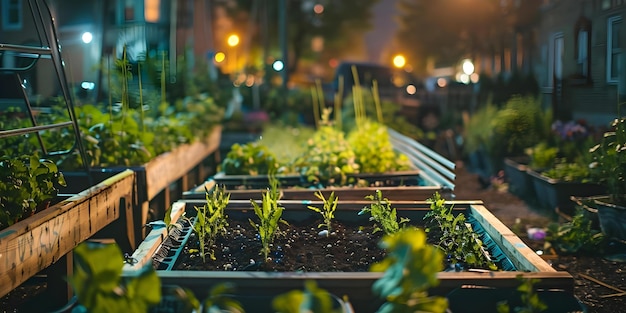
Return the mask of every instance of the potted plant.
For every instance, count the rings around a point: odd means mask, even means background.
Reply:
[[[594,201],[597,206],[601,229],[608,237],[626,240],[626,116],[614,119],[611,125],[612,130],[606,132],[600,142],[589,150],[593,159],[590,167],[591,175],[595,182],[599,183],[606,187],[607,195],[595,198]]]

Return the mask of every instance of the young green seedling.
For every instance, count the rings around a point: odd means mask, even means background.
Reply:
[[[325,225],[329,233],[331,230],[331,222],[334,217],[334,213],[336,209],[338,202],[338,198],[335,196],[334,191],[330,194],[328,199],[325,198],[322,192],[319,189],[314,195],[323,202],[323,206],[321,209],[314,206],[308,206],[308,208],[312,210],[321,214],[323,218],[324,223],[318,225],[318,229],[319,228]]]
[[[426,232],[440,232],[438,247],[441,249],[448,258],[448,262],[456,264],[466,264],[469,266],[481,268],[488,268],[492,270],[497,270],[497,266],[493,262],[485,251],[483,243],[475,232],[471,228],[467,222],[464,214],[459,212],[456,216],[453,212],[453,206],[446,207],[444,198],[443,200],[439,193],[435,193],[433,197],[427,200],[430,204],[430,210],[424,217],[427,223]]]
[[[250,220],[250,224],[258,231],[262,246],[261,253],[264,257],[264,260],[267,260],[270,249],[270,245],[273,241],[277,232],[279,231],[279,223],[287,223],[281,218],[284,208],[280,206],[278,202],[280,198],[280,190],[278,190],[278,180],[272,175],[270,175],[270,188],[263,193],[261,205],[257,204],[255,200],[250,200],[253,207],[255,215],[259,218],[261,224],[256,224],[254,221]]]
[[[225,192],[225,187],[221,188],[217,185],[214,191],[210,193],[205,187],[206,197],[206,204],[202,207],[194,207],[197,211],[197,219],[193,228],[198,236],[202,258],[205,262],[205,255],[208,253],[211,259],[215,260],[214,252],[211,248],[215,242],[219,233],[224,233],[228,225],[227,218],[224,212],[230,198],[230,194]],[[208,251],[206,251],[209,246]]]
[[[357,214],[362,215],[368,213],[371,215],[370,220],[375,222],[374,232],[382,231],[386,234],[391,234],[397,232],[401,229],[403,224],[407,223],[410,219],[406,218],[402,218],[398,221],[396,209],[391,207],[390,201],[386,198],[383,198],[381,190],[376,190],[375,195],[369,195],[364,198],[366,199],[374,201],[369,207],[365,207]]]

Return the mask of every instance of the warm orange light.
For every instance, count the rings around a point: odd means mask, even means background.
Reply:
[[[324,6],[321,4],[316,4],[313,9],[316,14],[320,14],[323,13],[324,10]]]
[[[227,42],[229,46],[234,47],[238,45],[240,40],[238,36],[236,34],[232,34],[227,38]]]
[[[223,52],[217,52],[214,57],[214,59],[216,63],[220,63],[224,61],[226,56],[225,55]]]
[[[406,65],[406,60],[404,56],[399,54],[395,56],[394,55],[393,62],[394,66],[398,68],[402,68],[403,67]]]
[[[160,5],[160,0],[145,0],[144,13],[145,21],[148,22],[152,22],[154,23],[159,21],[160,9],[159,11]]]

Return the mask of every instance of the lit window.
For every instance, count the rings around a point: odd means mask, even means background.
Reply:
[[[617,83],[619,79],[619,66],[620,62],[619,60],[622,51],[621,47],[620,38],[620,34],[622,22],[621,16],[616,16],[608,18],[607,33],[607,67],[606,78],[608,83]]]
[[[145,0],[144,12],[145,20],[146,22],[150,22],[155,23],[159,21],[160,5],[160,0]]]
[[[1,12],[2,28],[4,30],[18,30],[22,28],[23,15],[22,12],[22,0],[2,0]]]

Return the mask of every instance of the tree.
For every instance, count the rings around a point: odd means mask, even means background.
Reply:
[[[297,71],[300,61],[317,57],[329,58],[332,56],[337,57],[342,50],[349,49],[353,43],[351,39],[362,34],[372,26],[370,22],[372,15],[371,9],[378,0],[343,0],[339,1],[321,0],[288,0],[287,17],[289,62],[288,69],[291,74]],[[252,42],[258,47],[265,47],[271,55],[280,56],[279,50],[278,23],[279,1],[264,0],[260,1],[250,0],[238,0],[238,10],[248,12],[254,23],[259,25],[259,31],[253,35]],[[311,40],[318,35],[324,39],[324,52],[320,55],[311,49]],[[316,13],[313,7],[318,4],[324,7],[322,13]],[[268,38],[263,40],[264,32]],[[259,15],[254,17],[255,11]]]
[[[426,60],[431,59],[440,64],[451,64],[458,61],[461,57],[498,53],[511,46],[515,33],[519,31],[521,26],[526,26],[533,21],[541,1],[537,0],[522,1],[482,0],[399,0],[397,9],[400,13],[398,17],[399,28],[396,37],[400,47],[407,52],[417,70],[423,70],[426,65]]]

